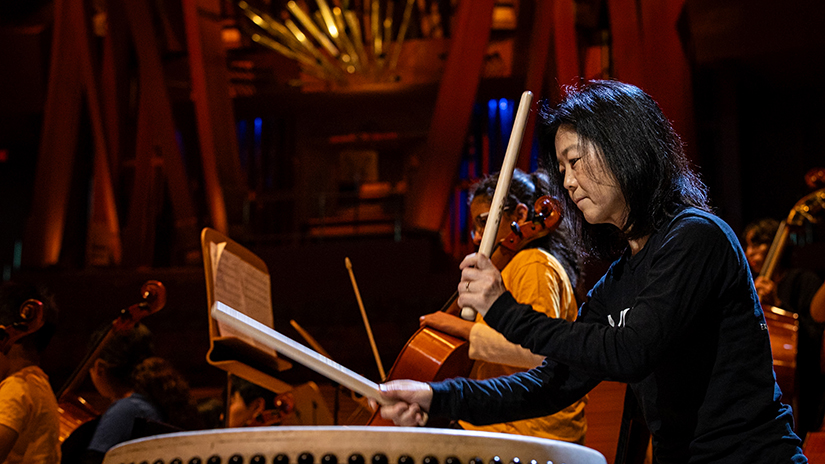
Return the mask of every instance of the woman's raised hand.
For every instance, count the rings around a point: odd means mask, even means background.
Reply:
[[[484,316],[495,301],[506,291],[499,271],[489,258],[482,254],[474,253],[465,257],[460,266],[462,273],[462,279],[458,286],[458,303],[461,308],[470,308]]]

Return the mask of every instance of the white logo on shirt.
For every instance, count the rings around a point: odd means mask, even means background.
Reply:
[[[621,327],[625,326],[625,319],[626,313],[632,308],[627,308],[623,310],[622,310],[620,314],[620,318],[618,326]],[[611,327],[615,327],[616,325],[611,315],[606,316]]]

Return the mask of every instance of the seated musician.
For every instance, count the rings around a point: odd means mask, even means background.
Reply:
[[[558,230],[532,241],[505,266],[501,278],[516,300],[550,317],[574,321],[577,314],[577,305],[574,291],[578,280],[580,264],[567,235],[567,226],[563,220]],[[421,317],[422,324],[468,340],[470,358],[475,360],[470,376],[474,379],[485,379],[514,373],[539,366],[545,358],[508,341],[500,334],[488,326],[479,314],[474,323],[441,311]],[[511,433],[555,439],[584,444],[587,425],[584,412],[586,401],[586,396],[554,414],[531,419],[477,426],[461,420],[459,424],[463,429]],[[510,222],[522,223],[534,216],[534,204],[538,198],[549,193],[549,180],[545,172],[537,171],[529,175],[517,169],[513,174],[508,196],[504,202],[500,226],[497,232],[496,243],[511,233]],[[479,246],[499,175],[493,175],[480,180],[470,191],[470,212],[474,222],[472,239]]]
[[[26,284],[7,282],[0,286],[0,324],[7,327],[13,323],[23,303],[32,298],[42,303],[44,325],[36,331],[20,338],[0,354],[0,423],[0,463],[57,463],[60,459],[58,405],[47,376],[39,366],[40,356],[52,337],[56,327],[57,309],[51,296],[44,289]]]
[[[215,397],[206,397],[198,400],[197,405],[198,412],[201,417],[202,424],[204,429],[212,429],[223,428],[225,425],[225,410],[226,408],[223,400]]]
[[[83,458],[84,463],[101,462],[105,453],[116,444],[132,439],[135,420],[139,418],[167,424],[178,429],[191,430],[200,428],[201,419],[186,382],[167,360],[153,356],[152,334],[143,324],[139,324],[125,333],[118,333],[105,344],[99,357],[90,369],[91,379],[99,393],[112,402],[100,419]]]
[[[231,392],[227,423],[227,427],[264,426],[279,423],[281,418],[280,413],[281,407],[280,400],[274,392],[237,376],[231,375]]]
[[[752,272],[755,277],[754,283],[761,303],[781,308],[799,314],[797,365],[797,383],[799,391],[796,431],[803,437],[809,432],[818,430],[821,425],[825,406],[825,378],[820,367],[820,358],[825,324],[816,321],[813,316],[812,305],[815,294],[822,284],[822,279],[815,273],[810,270],[790,267],[792,253],[787,249],[776,263],[775,269],[769,277],[759,276],[771,245],[779,227],[779,222],[771,218],[765,218],[748,224],[744,231],[745,253]]]
[[[655,101],[639,87],[603,79],[570,87],[562,103],[544,111],[537,132],[543,145],[543,162],[556,185],[567,190],[564,213],[574,218],[575,242],[596,256],[616,258],[605,274],[592,288],[575,322],[548,317],[514,299],[492,261],[482,254],[471,254],[462,261],[458,305],[478,311],[490,325],[511,341],[547,357],[541,367],[492,379],[477,380],[458,378],[428,383],[398,379],[381,385],[381,416],[400,425],[421,425],[429,415],[484,424],[528,418],[557,412],[580,398],[604,380],[630,383],[652,437],[654,460],[659,463],[806,463],[799,438],[794,432],[791,407],[782,403],[774,372],[769,334],[741,244],[729,225],[710,211],[706,187],[690,166],[679,137]]]

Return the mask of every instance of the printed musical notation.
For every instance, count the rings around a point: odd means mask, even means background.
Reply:
[[[213,263],[214,293],[215,301],[221,302],[237,310],[247,316],[271,328],[274,323],[271,299],[270,276],[245,261],[240,257],[226,250],[225,243],[210,243],[211,262]],[[255,340],[245,336],[219,322],[220,336],[235,336],[263,349],[267,347],[256,344]]]

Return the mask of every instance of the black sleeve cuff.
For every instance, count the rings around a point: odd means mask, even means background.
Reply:
[[[433,395],[430,407],[428,413],[431,418],[436,417],[448,416],[449,414],[448,399],[450,395],[450,388],[443,382],[429,383],[433,391]]]
[[[499,329],[499,325],[507,311],[507,309],[518,303],[509,291],[507,291],[497,299],[490,308],[484,317],[484,321],[491,327],[497,330]]]

